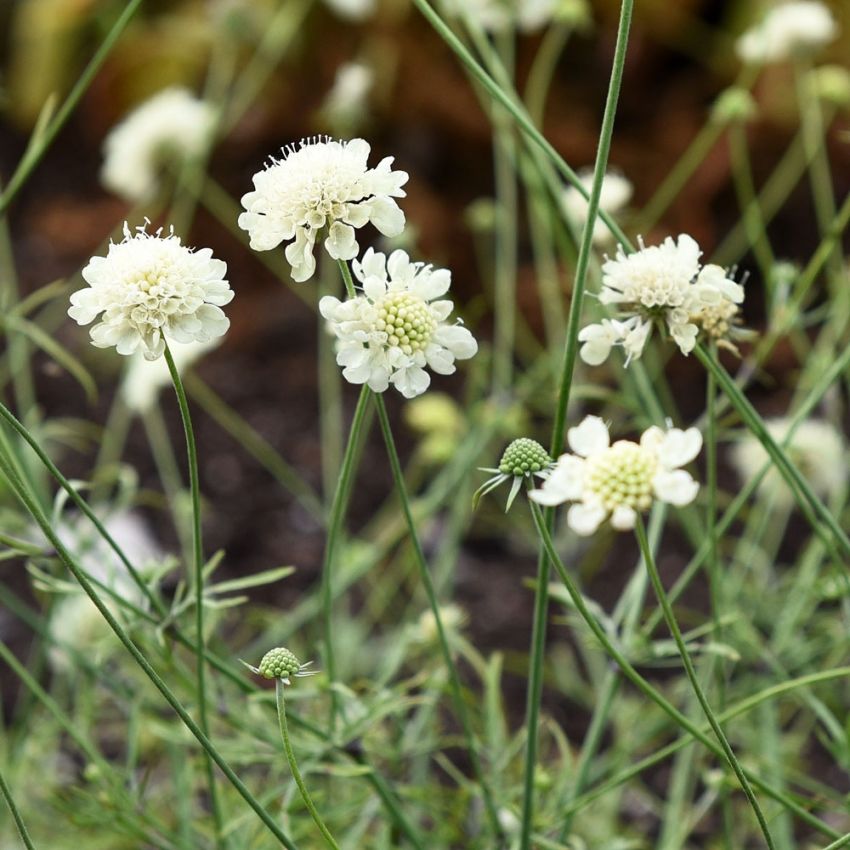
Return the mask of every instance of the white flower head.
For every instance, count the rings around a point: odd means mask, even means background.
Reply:
[[[690,236],[683,234],[675,241],[669,237],[660,245],[646,247],[640,240],[640,250],[626,255],[620,245],[615,259],[607,258],[602,267],[602,289],[598,298],[604,305],[614,305],[620,314],[617,321],[608,320],[587,326],[579,333],[579,341],[584,343],[580,351],[581,358],[590,365],[598,365],[606,359],[613,345],[623,345],[628,361],[640,357],[655,321],[660,322],[684,354],[689,354],[694,347],[703,323],[694,321],[707,308],[715,309],[727,303],[737,305],[743,301],[744,291],[742,286],[728,277],[723,269],[716,265],[700,266],[701,249]]]
[[[760,22],[744,33],[736,42],[736,52],[742,61],[759,64],[784,61],[798,55],[809,54],[818,50],[836,38],[838,27],[829,8],[818,0],[793,0],[773,6]]]
[[[663,430],[654,426],[644,432],[639,443],[623,440],[611,444],[607,426],[600,417],[588,416],[577,426],[568,430],[568,442],[574,453],[561,455],[540,489],[531,491],[530,498],[543,505],[552,506],[573,501],[566,521],[577,534],[591,536],[608,517],[615,530],[633,529],[638,514],[647,511],[655,499],[681,507],[688,504],[696,497],[700,485],[681,467],[694,459],[702,447],[702,438],[697,428]]]
[[[383,392],[391,384],[408,399],[418,396],[428,388],[430,381],[426,366],[438,374],[449,375],[455,371],[454,361],[471,358],[477,351],[477,344],[471,333],[460,324],[450,324],[446,322],[453,309],[453,302],[443,298],[450,286],[450,271],[411,261],[404,251],[396,250],[388,257],[369,248],[361,260],[353,263],[354,274],[362,285],[362,294],[344,301],[328,295],[320,300],[319,309],[337,337],[337,360],[347,380],[355,384],[367,384],[374,392]]]
[[[631,199],[633,192],[633,185],[625,176],[615,171],[606,172],[603,180],[599,202],[599,210],[613,215],[623,210]],[[588,202],[576,187],[570,186],[563,191],[562,204],[570,221],[579,226],[583,226],[587,218]],[[603,244],[611,239],[610,231],[602,218],[597,218],[594,224],[593,239],[594,244]],[[578,174],[581,184],[590,193],[593,181],[593,169],[582,169]]]
[[[165,360],[161,358],[151,361],[138,352],[129,359],[120,388],[121,397],[128,408],[135,413],[141,415],[155,406],[159,392],[163,387],[171,385],[172,379]],[[172,346],[172,354],[176,367],[181,374],[206,353],[220,344],[221,336],[203,342],[193,341],[185,344]]]
[[[340,65],[337,70],[333,86],[329,92],[320,110],[331,128],[343,131],[361,125],[368,114],[368,98],[374,84],[374,72],[369,66],[360,62],[351,62]]]
[[[215,123],[215,110],[211,105],[195,97],[188,89],[172,86],[158,93],[131,112],[109,132],[104,142],[104,161],[101,172],[101,180],[104,186],[126,200],[134,202],[143,201],[154,195],[159,187],[163,166],[170,162],[177,162],[201,156],[210,144]]]
[[[820,419],[809,419],[801,422],[796,428],[785,451],[815,492],[822,498],[833,498],[842,492],[848,481],[847,448],[841,433],[830,423]],[[756,437],[749,433],[732,448],[731,458],[742,480],[746,481],[754,478],[769,459],[769,455]],[[759,484],[759,491],[762,496],[769,494],[775,498],[777,506],[790,507],[794,502],[793,494],[776,468],[771,465]],[[781,445],[791,429],[791,418],[780,417],[765,421],[767,431]]]
[[[407,172],[391,170],[393,157],[385,157],[374,169],[367,166],[371,146],[362,139],[335,141],[325,137],[316,137],[284,150],[284,156],[253,176],[255,190],[244,195],[241,200],[246,210],[238,217],[239,226],[249,232],[251,247],[257,250],[272,250],[286,240],[285,255],[292,268],[292,276],[295,281],[307,281],[315,272],[314,244],[320,233],[325,233],[324,246],[333,259],[350,260],[357,256],[359,249],[354,230],[370,222],[385,236],[397,236],[404,228],[406,218],[394,199],[406,195],[402,187],[408,180]]]
[[[119,243],[111,243],[106,257],[93,257],[81,273],[88,286],[72,293],[69,316],[83,326],[101,316],[90,332],[92,343],[101,348],[114,346],[119,354],[130,355],[140,350],[147,360],[157,359],[164,352],[166,340],[180,343],[205,342],[225,334],[230,324],[221,308],[232,300],[233,294],[225,277],[227,269],[225,262],[213,258],[211,250],[206,248],[195,251],[183,245],[173,231],[163,237],[161,228],[151,235],[142,225],[133,234],[125,222],[123,240]]]

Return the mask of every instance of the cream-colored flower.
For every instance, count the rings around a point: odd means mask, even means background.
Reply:
[[[205,342],[225,334],[230,323],[221,308],[232,300],[233,294],[225,277],[226,263],[213,258],[210,249],[193,250],[181,244],[181,240],[172,232],[164,237],[160,229],[150,235],[142,225],[133,234],[125,222],[123,240],[119,243],[111,243],[106,257],[93,257],[81,273],[88,286],[73,293],[68,314],[81,325],[89,324],[100,315],[100,320],[90,331],[92,343],[101,348],[115,346],[119,354],[130,355],[140,350],[150,361],[162,355],[167,340],[179,343]]]
[[[173,382],[165,359],[148,360],[138,352],[130,358],[120,388],[121,397],[128,408],[135,413],[141,415],[155,406],[160,390]],[[194,341],[184,344],[174,344],[171,349],[174,363],[181,374],[206,353],[219,345],[221,337],[201,342]]]
[[[779,4],[770,9],[761,21],[743,34],[736,43],[736,50],[739,58],[746,62],[755,63],[779,62],[796,56],[815,52],[836,38],[838,31],[837,24],[829,8],[818,0],[794,0]]]
[[[388,257],[369,248],[361,260],[353,263],[354,274],[362,285],[362,294],[343,302],[332,296],[323,297],[318,306],[337,337],[337,360],[347,380],[355,384],[367,384],[374,392],[384,392],[391,383],[408,399],[424,392],[431,383],[425,366],[440,374],[448,375],[455,371],[454,360],[471,358],[477,351],[477,344],[471,333],[462,325],[445,323],[453,309],[453,302],[440,298],[448,292],[451,278],[449,271],[411,260],[404,251],[396,250]]]
[[[104,186],[128,201],[138,202],[148,199],[155,194],[159,186],[163,167],[202,155],[210,145],[216,117],[214,107],[197,98],[186,88],[172,87],[159,92],[130,113],[110,131],[104,142],[104,161],[101,172],[101,180]]]
[[[696,496],[700,485],[681,467],[694,459],[702,447],[702,437],[696,428],[663,430],[654,426],[645,431],[639,443],[621,440],[611,445],[607,426],[600,417],[589,416],[568,432],[568,442],[574,453],[561,455],[540,489],[531,491],[530,498],[543,505],[552,506],[573,501],[566,521],[578,535],[591,535],[608,517],[616,530],[633,529],[638,514],[647,511],[655,499],[678,506],[689,504]]]
[[[847,448],[843,436],[832,424],[820,419],[810,419],[799,422],[785,451],[816,494],[825,499],[833,498],[842,492],[848,481]],[[742,480],[746,481],[752,479],[769,459],[769,455],[756,437],[749,433],[732,448],[731,458]],[[759,491],[762,496],[770,494],[780,506],[790,507],[794,501],[792,492],[779,472],[771,465],[759,484]],[[784,441],[791,427],[791,418],[780,417],[765,421],[768,432],[780,446]]]
[[[662,323],[684,355],[690,353],[695,345],[701,327],[691,318],[708,308],[716,308],[728,302],[740,304],[744,296],[743,287],[729,278],[721,267],[714,265],[700,266],[701,249],[691,237],[683,234],[675,241],[669,237],[660,245],[646,247],[641,240],[639,250],[626,255],[620,245],[615,259],[607,259],[602,268],[602,289],[598,298],[602,304],[615,306],[619,312],[618,320],[607,320],[587,326],[579,333],[580,355],[589,365],[597,365],[605,361],[614,345],[623,345],[627,355],[626,363],[640,356],[655,321]]]
[[[270,250],[287,241],[285,252],[295,281],[305,281],[315,273],[314,243],[320,234],[325,233],[324,246],[333,259],[350,260],[357,256],[359,249],[354,230],[371,222],[385,236],[396,236],[403,230],[406,218],[394,199],[406,195],[402,187],[408,180],[407,172],[391,170],[392,157],[386,157],[374,168],[367,167],[370,145],[361,138],[345,142],[321,138],[302,140],[299,145],[285,150],[282,160],[272,160],[268,167],[253,176],[255,190],[241,197],[246,210],[238,218],[239,227],[249,232],[251,247],[257,250]]]
[[[604,175],[599,202],[599,210],[614,215],[623,210],[631,199],[633,192],[633,185],[625,176],[612,170]],[[587,218],[588,202],[576,187],[570,186],[564,190],[562,198],[563,207],[570,221],[579,227],[583,226]],[[604,221],[597,217],[593,231],[593,243],[604,244],[612,239],[610,231]],[[593,169],[582,169],[578,174],[581,184],[590,193],[593,181]]]

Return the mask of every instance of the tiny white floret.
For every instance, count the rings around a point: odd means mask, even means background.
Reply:
[[[370,222],[385,236],[394,237],[404,230],[405,216],[394,199],[406,196],[402,187],[408,180],[407,172],[391,170],[393,157],[383,158],[375,168],[367,167],[370,145],[362,139],[336,141],[326,138],[302,140],[299,145],[286,149],[281,160],[272,159],[268,167],[253,176],[255,190],[246,194],[240,199],[246,211],[239,216],[238,225],[249,233],[251,248],[261,251],[271,250],[286,241],[285,255],[292,268],[293,281],[305,281],[312,277],[316,267],[314,247],[317,238],[324,234],[324,246],[331,257],[338,260],[353,260],[360,250],[354,231]]]
[[[193,250],[181,244],[181,240],[172,232],[164,236],[161,229],[152,234],[140,225],[133,234],[125,222],[123,241],[110,244],[106,257],[93,257],[81,273],[88,286],[71,294],[69,316],[81,325],[87,325],[99,317],[100,321],[92,327],[90,332],[92,343],[99,348],[115,347],[119,354],[128,356],[140,350],[146,359],[153,360],[164,354],[166,340],[178,343],[207,342],[224,334],[230,325],[221,307],[232,301],[233,295],[226,278],[227,264],[214,258],[210,249]]]
[[[200,156],[206,151],[211,141],[216,118],[215,109],[208,103],[199,99],[187,89],[180,87],[170,87],[158,93],[131,112],[109,132],[104,142],[104,161],[101,172],[101,180],[104,186],[126,200],[136,202],[147,200],[158,191],[164,166]]]
[[[574,453],[562,455],[540,488],[530,492],[530,499],[550,507],[573,501],[567,516],[568,525],[579,535],[592,535],[607,518],[616,530],[628,530],[634,528],[638,514],[648,511],[654,499],[678,506],[689,504],[697,495],[699,485],[681,466],[693,460],[702,448],[702,437],[696,428],[663,430],[654,426],[645,431],[639,443],[623,440],[610,443],[608,427],[599,417],[588,416],[577,426],[568,430],[568,442]]]

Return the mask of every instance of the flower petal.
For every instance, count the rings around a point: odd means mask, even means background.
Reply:
[[[568,434],[568,442],[571,448],[579,455],[586,457],[593,455],[605,450],[610,444],[610,436],[607,427],[602,419],[596,416],[587,416],[579,425],[569,429]]]

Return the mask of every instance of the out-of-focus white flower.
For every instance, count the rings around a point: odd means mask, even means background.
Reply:
[[[428,609],[422,613],[412,630],[412,636],[415,641],[424,644],[436,644],[438,640],[438,632],[436,619],[432,610]],[[462,608],[453,602],[439,607],[440,619],[445,631],[451,634],[459,632],[468,621],[468,616]]]
[[[606,172],[603,180],[599,202],[599,210],[614,215],[624,209],[631,199],[633,192],[633,184],[619,172]],[[579,226],[583,226],[587,218],[588,202],[577,188],[570,186],[564,190],[562,198],[563,207],[570,221]],[[611,239],[610,231],[602,219],[597,217],[593,231],[593,241],[597,244],[605,243]],[[590,193],[593,181],[593,169],[583,169],[578,174],[581,184]]]
[[[90,653],[93,645],[113,634],[103,617],[85,593],[81,590],[63,597],[53,607],[48,628],[53,643],[48,658],[55,669],[66,671],[73,669],[74,663],[67,649]],[[73,522],[62,522],[56,528],[57,535],[90,577],[97,580],[124,599],[138,607],[145,607],[144,596],[127,571],[123,563],[87,521]],[[136,569],[143,575],[146,569],[163,561],[163,553],[148,527],[138,514],[128,511],[121,511],[107,516],[103,521],[104,526]],[[120,606],[101,590],[97,592],[115,615],[120,617]]]
[[[448,375],[455,371],[454,361],[471,358],[477,351],[477,344],[471,333],[460,324],[446,324],[453,307],[452,301],[440,298],[449,290],[451,278],[450,271],[411,261],[404,251],[396,250],[388,257],[369,248],[361,260],[353,263],[354,274],[361,283],[363,294],[343,301],[328,295],[320,300],[319,309],[337,337],[337,362],[343,369],[343,376],[353,384],[367,384],[374,392],[384,392],[391,383],[408,399],[424,392],[431,383],[425,366],[440,374]]]
[[[648,511],[654,499],[678,506],[688,505],[695,498],[699,488],[698,483],[681,467],[694,459],[702,448],[702,438],[697,428],[663,430],[654,426],[645,431],[638,443],[622,440],[611,445],[607,426],[600,417],[588,416],[576,427],[569,429],[567,441],[575,454],[562,454],[540,489],[531,491],[530,498],[543,505],[554,506],[569,501],[574,502],[568,512],[567,522],[578,535],[591,535],[608,517],[616,530],[628,530],[634,527],[638,513]]]
[[[367,65],[357,62],[350,62],[342,65],[338,68],[333,86],[326,98],[321,110],[322,114],[334,130],[346,132],[362,123],[368,111],[368,97],[374,83],[374,73]]]
[[[620,245],[615,259],[607,259],[602,268],[602,290],[599,296],[601,303],[616,306],[620,312],[619,320],[608,320],[587,326],[579,333],[579,341],[584,343],[580,351],[582,359],[590,365],[598,365],[606,360],[614,344],[622,345],[627,353],[627,361],[640,357],[654,321],[662,322],[684,355],[693,350],[700,328],[692,319],[707,308],[715,308],[727,302],[738,304],[744,300],[743,287],[727,277],[724,269],[715,265],[700,266],[701,249],[691,237],[683,234],[675,241],[669,237],[661,245],[646,247],[640,240],[640,250],[626,256]]]
[[[841,493],[848,480],[847,451],[844,439],[839,431],[828,422],[817,418],[803,421],[797,426],[785,451],[815,492],[822,498],[832,498]],[[747,481],[754,477],[769,459],[769,455],[756,437],[749,433],[732,448],[731,458],[742,480]],[[794,501],[793,494],[776,468],[771,465],[759,484],[759,490],[762,495],[771,494],[781,506],[789,507]],[[791,427],[791,420],[787,416],[766,420],[767,431],[777,443],[783,443]]]
[[[545,26],[557,15],[559,4],[558,0],[447,0],[446,6],[449,13],[457,17],[465,18],[487,32],[502,32],[511,27],[515,27],[522,32],[533,32]]]
[[[173,232],[163,237],[161,229],[150,235],[142,225],[133,234],[125,222],[123,241],[110,244],[107,257],[93,257],[81,273],[89,286],[72,293],[69,315],[82,326],[88,324],[102,313],[101,319],[90,331],[92,343],[101,348],[115,346],[119,354],[129,355],[141,350],[146,359],[152,360],[162,356],[167,340],[179,343],[205,342],[225,334],[230,324],[221,307],[232,300],[233,294],[225,277],[227,269],[225,262],[213,258],[209,248],[195,251],[183,245]]]
[[[390,170],[394,157],[386,157],[374,168],[367,168],[370,145],[361,138],[343,142],[322,138],[302,140],[298,146],[285,149],[283,159],[273,160],[268,167],[253,176],[255,190],[241,197],[246,211],[239,216],[238,225],[249,232],[251,247],[257,250],[271,250],[283,242],[291,240],[284,251],[295,281],[305,281],[314,275],[316,263],[313,251],[316,238],[326,228],[325,248],[333,259],[351,260],[356,257],[359,249],[354,230],[370,222],[385,236],[396,236],[404,229],[405,217],[394,198],[406,196],[402,187],[408,180],[407,172]]]
[[[158,395],[162,388],[171,384],[171,376],[165,360],[161,358],[152,361],[144,358],[138,351],[130,359],[120,387],[121,397],[128,408],[135,413],[141,415],[155,406]],[[202,342],[194,341],[180,345],[174,345],[171,350],[176,367],[181,374],[208,351],[218,346],[221,337]]]
[[[197,157],[204,153],[210,143],[216,117],[214,107],[195,97],[189,90],[179,87],[172,87],[159,92],[130,113],[110,131],[104,142],[104,161],[101,172],[101,179],[105,187],[127,200],[135,202],[148,199],[158,190],[163,165]]]
[[[736,52],[741,60],[752,63],[779,62],[800,55],[814,52],[830,42],[837,36],[838,27],[829,8],[818,0],[796,0],[776,5],[768,11],[761,21],[743,34],[736,43]]]
[[[377,6],[377,0],[325,0],[326,5],[342,18],[353,21],[361,21],[365,20],[375,13]]]

